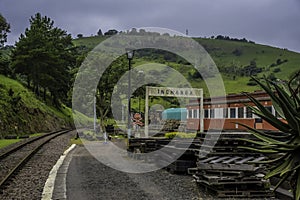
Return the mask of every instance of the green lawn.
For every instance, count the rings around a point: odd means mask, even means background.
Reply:
[[[21,141],[21,139],[1,139],[0,142],[0,148],[3,148],[11,144]]]
[[[23,139],[0,139],[0,148],[3,148],[11,144],[21,141]],[[30,137],[37,137],[42,135],[42,133],[37,133],[33,134],[30,134]]]
[[[44,133],[34,133],[36,134],[31,134],[30,137],[37,137],[42,135]]]

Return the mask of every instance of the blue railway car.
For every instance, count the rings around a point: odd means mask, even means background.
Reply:
[[[172,119],[176,120],[185,121],[187,120],[187,109],[185,108],[171,108],[164,110],[162,113],[162,120],[168,120]]]

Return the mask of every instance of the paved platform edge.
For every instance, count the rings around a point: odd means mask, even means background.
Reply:
[[[72,144],[60,157],[56,163],[53,167],[49,174],[48,178],[44,186],[44,187],[41,200],[48,200],[52,199],[52,197],[54,189],[56,177],[59,169],[63,163],[65,159],[69,152],[75,148],[76,144]],[[66,199],[66,194],[64,194],[64,195]]]

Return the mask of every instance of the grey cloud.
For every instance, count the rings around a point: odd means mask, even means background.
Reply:
[[[62,1],[58,0],[46,1],[26,0],[22,1],[12,0],[1,0],[0,4],[1,12],[11,24],[12,32],[9,36],[10,41],[16,40],[29,24],[29,17],[39,12],[50,17],[55,21],[57,26],[67,30],[75,36],[79,33],[86,35],[96,34],[100,27],[103,32],[112,28],[120,30],[129,29],[133,27],[138,27],[153,26],[173,29],[185,33],[185,29],[189,29],[190,35],[197,36],[207,36],[221,34],[241,38],[245,37],[251,40],[262,43],[290,49],[300,52],[300,26],[298,26],[300,18],[300,3],[296,0],[289,0],[285,1],[279,0],[200,0],[154,0],[150,1],[132,0],[88,0],[66,0]]]

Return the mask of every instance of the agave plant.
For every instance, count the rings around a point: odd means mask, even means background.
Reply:
[[[299,82],[294,83],[299,77],[300,71],[287,83],[281,83],[279,84],[266,79],[266,78],[262,81],[253,78],[255,82],[263,88],[270,97],[277,114],[276,117],[258,101],[250,95],[246,94],[255,106],[248,106],[254,114],[258,116],[279,130],[280,134],[276,134],[261,130],[257,130],[248,126],[244,125],[258,140],[252,140],[244,139],[253,144],[252,146],[242,147],[247,149],[256,151],[265,154],[269,154],[268,160],[261,162],[267,164],[268,171],[264,178],[268,179],[274,176],[279,176],[280,178],[275,188],[275,191],[285,180],[290,180],[291,189],[296,200],[300,200],[300,109],[299,86]]]

